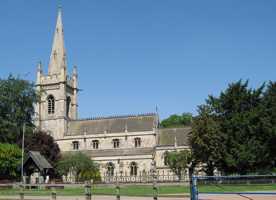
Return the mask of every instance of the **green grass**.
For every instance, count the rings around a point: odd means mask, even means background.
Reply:
[[[222,185],[224,186],[209,185],[199,186],[199,191],[204,192],[227,192],[258,191],[276,191],[276,184],[269,184],[267,185]],[[123,196],[152,196],[153,193],[152,186],[148,185],[126,185],[121,187],[120,194]],[[173,195],[180,195],[189,194],[189,186],[172,185],[166,186],[163,185],[158,187],[158,192],[160,196]],[[57,189],[56,191],[58,196],[73,196],[84,195],[84,188],[79,187],[73,188]],[[94,186],[92,189],[92,194],[97,195],[115,195],[116,191],[114,186]],[[51,190],[39,189],[33,189],[31,190],[26,190],[24,191],[26,195],[32,195],[47,196],[51,195]],[[19,189],[0,189],[0,196],[7,195],[18,195],[20,191]]]

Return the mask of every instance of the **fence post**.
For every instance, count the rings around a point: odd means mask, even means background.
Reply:
[[[21,186],[20,193],[19,192],[20,198],[20,200],[24,200],[24,188],[25,187]]]
[[[120,186],[119,181],[117,175],[116,177],[116,200],[120,200]]]
[[[91,195],[92,197],[91,192],[91,183],[88,181],[86,181],[85,184],[85,194],[86,200],[91,200]]]
[[[198,196],[197,183],[197,178],[194,176],[192,176],[191,179],[192,179],[191,184],[191,200],[198,200]]]
[[[56,200],[56,194],[57,196],[55,188],[53,187],[52,186],[51,198],[52,200]]]
[[[151,169],[153,184],[153,200],[158,200],[158,196],[157,181],[157,177],[156,172],[157,174],[156,169],[156,163],[153,159],[151,165]]]

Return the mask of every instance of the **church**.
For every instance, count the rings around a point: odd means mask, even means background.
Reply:
[[[157,113],[149,113],[145,114],[96,118],[82,119],[78,119],[78,76],[77,67],[74,66],[72,73],[68,73],[67,68],[67,56],[64,41],[64,34],[62,20],[62,12],[59,8],[57,19],[48,69],[44,74],[41,63],[38,64],[37,70],[36,89],[40,95],[40,100],[35,106],[35,124],[37,128],[50,134],[58,144],[62,153],[73,152],[80,151],[90,156],[93,160],[99,164],[100,168],[101,177],[112,177],[116,175],[138,176],[146,173],[150,171],[152,162],[154,162],[159,173],[164,173],[171,172],[166,162],[165,153],[168,151],[176,151],[185,149],[189,149],[187,136],[192,129],[189,127],[166,129],[159,128],[159,117]]]

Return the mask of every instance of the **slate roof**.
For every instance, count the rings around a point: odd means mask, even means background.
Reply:
[[[163,129],[159,129],[158,140],[158,146],[172,146],[175,144],[175,140],[176,140],[177,146],[188,146],[189,144],[188,140],[188,136],[191,131],[191,127],[184,127],[182,128],[173,128]]]
[[[41,152],[35,151],[29,151],[28,156],[24,163],[24,167],[26,162],[27,163],[29,159],[32,159],[33,161],[40,170],[41,172],[44,169],[49,169],[53,168],[49,162],[45,159],[46,158],[39,153]]]
[[[119,156],[127,156],[144,155],[152,155],[154,149],[152,148],[135,148],[137,149],[131,148],[127,148],[125,149],[113,149],[93,150],[89,150],[83,151],[83,152],[92,157],[102,157]]]
[[[120,116],[100,118],[96,118],[70,121],[68,127],[67,135],[83,135],[85,132],[87,135],[92,134],[115,133],[121,133],[126,131],[127,129],[127,132],[131,132],[152,131],[155,126],[157,120],[157,116],[153,113],[153,114],[132,115],[126,116]]]

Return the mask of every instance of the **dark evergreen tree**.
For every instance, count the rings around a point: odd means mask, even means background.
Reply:
[[[227,89],[220,94],[219,97],[209,96],[205,105],[200,106],[199,114],[194,120],[193,129],[190,140],[194,154],[199,160],[207,165],[207,171],[210,175],[213,166],[226,174],[237,173],[243,174],[255,172],[263,172],[272,168],[275,153],[274,145],[275,129],[273,129],[273,124],[275,120],[275,84],[270,83],[264,92],[264,85],[256,89],[250,89],[247,82],[238,81],[229,85]]]
[[[53,137],[49,135],[44,132],[40,131],[36,131],[34,134],[30,135],[28,135],[25,139],[25,150],[26,152],[31,151],[38,151],[54,166],[56,166],[57,161],[60,159],[60,150],[58,144],[54,141]]]
[[[193,152],[194,160],[206,164],[202,167],[206,174],[212,176],[217,162],[221,159],[221,151],[218,151],[219,148],[225,149],[224,143],[221,142],[222,138],[219,132],[219,122],[216,117],[213,113],[210,106],[203,105],[198,107],[198,116],[194,118],[193,123],[193,130],[189,138],[191,146]]]

